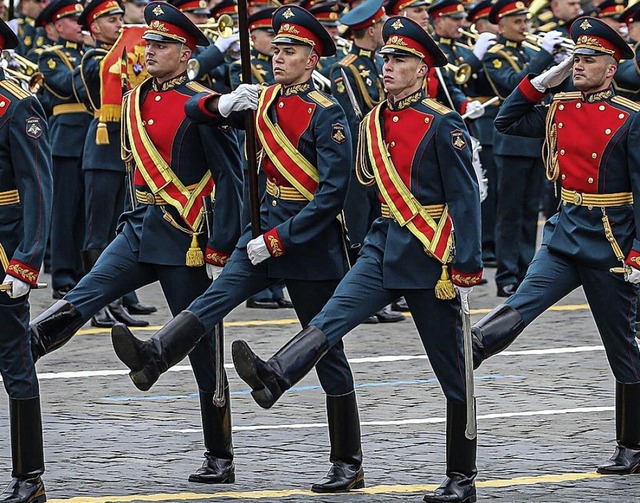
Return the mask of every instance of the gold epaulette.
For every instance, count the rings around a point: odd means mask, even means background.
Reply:
[[[553,101],[562,101],[567,100],[580,99],[581,97],[581,92],[579,91],[571,91],[569,92],[562,92],[556,93],[553,97]]]
[[[338,64],[343,66],[347,66],[351,64],[356,60],[358,56],[356,54],[350,53],[343,58],[343,59],[338,62]]]
[[[615,96],[612,98],[612,102],[629,108],[635,112],[636,112],[640,111],[640,103],[638,103],[625,97],[619,96]]]
[[[548,32],[554,29],[558,26],[558,23],[554,21],[547,23],[538,27],[537,31],[544,32]]]
[[[488,52],[491,53],[497,53],[503,50],[505,46],[503,45],[505,44],[496,43],[488,49]]]
[[[441,115],[445,115],[453,111],[452,109],[431,98],[426,98],[421,101],[421,103],[429,107],[439,114]]]
[[[308,97],[310,98],[322,107],[327,108],[333,105],[335,103],[326,96],[320,92],[315,90],[308,93]]]
[[[553,18],[553,13],[550,9],[545,11],[541,12],[537,17],[538,20],[544,23],[548,22],[549,20]]]
[[[8,79],[0,81],[0,86],[4,89],[14,97],[20,100],[31,96],[31,93],[23,89],[20,85],[13,81]]]
[[[44,48],[43,49],[41,54],[50,52],[54,52],[63,49],[64,47],[63,45],[57,44],[58,45],[54,45]]]
[[[186,87],[198,93],[205,92],[209,92],[213,91],[209,88],[195,81],[189,81],[186,85]]]

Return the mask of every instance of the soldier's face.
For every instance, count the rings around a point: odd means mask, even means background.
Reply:
[[[404,17],[406,17],[414,21],[424,28],[426,28],[429,24],[429,18],[427,10],[427,5],[423,6],[412,7],[410,6],[405,8],[402,12]]]
[[[436,32],[439,36],[447,38],[455,39],[461,36],[458,29],[463,27],[464,19],[456,19],[451,16],[446,16],[444,17],[436,18],[435,23]]]
[[[269,56],[273,54],[273,47],[272,43],[275,33],[260,29],[256,29],[251,32],[251,38],[254,48],[259,52],[265,55]]]
[[[95,20],[91,28],[92,34],[96,40],[107,43],[112,44],[116,41],[120,33],[123,22],[122,15],[116,15],[101,17]]]
[[[276,82],[286,86],[306,82],[309,78],[318,61],[318,55],[308,46],[302,45],[274,44],[272,62],[274,77]]]
[[[573,61],[573,81],[575,88],[583,92],[594,92],[608,88],[615,73],[617,66],[615,59],[607,55],[599,55],[595,56],[587,55],[575,55]]]
[[[124,4],[124,8],[125,12],[124,17],[124,22],[127,24],[144,24],[144,10],[147,4],[137,4],[129,1]]]
[[[54,23],[56,29],[59,35],[63,40],[80,43],[84,41],[84,35],[82,32],[81,26],[77,23],[77,17],[65,17],[58,20]]]
[[[627,24],[628,30],[628,36],[630,40],[634,43],[640,41],[640,21],[636,21],[636,22],[629,23]]]
[[[553,0],[551,4],[552,10],[555,16],[559,19],[567,21],[574,19],[580,15],[582,11],[581,5],[579,0]]]
[[[529,31],[529,22],[525,14],[522,15],[506,16],[499,21],[499,32],[508,40],[515,42],[521,42],[526,39],[525,32]]]
[[[145,49],[145,59],[147,70],[157,81],[161,83],[179,75],[186,69],[186,64],[192,52],[182,44],[178,43],[171,43],[159,42],[148,40]]]
[[[383,71],[383,78],[384,86],[388,94],[397,100],[405,97],[420,89],[424,77],[428,71],[428,67],[418,57],[406,55],[393,54],[383,55],[384,60]]]
[[[608,25],[624,38],[627,36],[627,26],[625,23],[618,21],[615,17],[611,16],[607,16],[599,19]]]

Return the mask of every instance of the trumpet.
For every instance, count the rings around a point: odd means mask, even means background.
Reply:
[[[205,35],[211,38],[221,37],[226,38],[230,37],[233,33],[233,27],[234,23],[232,18],[226,14],[222,14],[217,21],[210,18],[206,23],[196,25]]]
[[[560,37],[561,42],[555,46],[558,47],[565,51],[572,52],[575,48],[575,43],[572,39],[564,37]],[[525,32],[526,41],[538,47],[541,47],[544,36],[531,33]]]
[[[472,74],[472,69],[470,65],[466,63],[463,63],[459,65],[449,63],[443,67],[450,71],[454,73],[454,82],[458,85],[463,85],[468,81]]]
[[[36,64],[25,58],[8,50],[3,50],[0,59],[0,68],[9,76],[20,83],[23,88],[33,93],[37,92],[44,82],[44,75],[39,71]]]
[[[18,81],[24,89],[29,91],[34,94],[40,89],[44,83],[44,75],[40,72],[35,72],[30,76],[16,70],[9,68],[3,68],[4,72],[9,76]]]

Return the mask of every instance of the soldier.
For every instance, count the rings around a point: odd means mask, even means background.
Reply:
[[[36,286],[50,224],[52,188],[51,167],[51,153],[45,114],[37,99],[21,88],[17,83],[7,80],[0,68],[0,167],[2,174],[0,181],[0,212],[2,224],[0,228],[0,259],[5,275],[0,293],[0,319],[3,327],[0,345],[0,373],[9,398],[9,411],[11,435],[12,481],[0,495],[0,501],[14,503],[43,503],[46,499],[44,484],[41,477],[45,469],[38,379],[30,351],[27,330],[29,319],[28,295],[31,288]],[[0,20],[0,50],[17,48],[18,39],[4,21]]]
[[[350,47],[350,42],[340,36],[340,24],[339,17],[344,7],[336,0],[331,0],[320,3],[315,3],[308,9],[325,28],[333,39],[336,45],[336,54],[330,57],[322,58],[319,63],[317,69],[323,76],[329,79],[333,65],[343,58],[348,54]]]
[[[124,24],[144,24],[144,10],[146,6],[149,2],[149,0],[124,0],[122,3],[124,11],[123,18]]]
[[[554,30],[560,31],[563,37],[569,37],[569,28],[574,20],[582,14],[582,9],[580,0],[552,0],[550,6],[552,17],[545,23],[538,27],[537,31],[544,33]]]
[[[186,65],[196,44],[207,45],[208,41],[197,27],[172,5],[156,2],[145,7],[145,18],[149,27],[143,35],[147,43],[145,54],[147,69],[152,76],[125,96],[122,112],[124,147],[135,187],[136,207],[122,215],[117,236],[100,256],[92,270],[66,296],[32,321],[30,326],[32,351],[37,358],[64,345],[85,322],[99,310],[127,292],[158,280],[173,314],[177,314],[210,285],[209,275],[214,263],[220,266],[226,262],[239,236],[241,173],[236,136],[224,128],[196,124],[184,115],[184,104],[190,97],[207,89],[186,79]],[[216,385],[215,366],[212,360],[214,342],[212,333],[202,338],[189,356],[198,386],[206,449],[204,465],[188,478],[191,482],[224,483],[235,481],[229,404],[219,408],[214,406],[212,400]],[[216,200],[213,222],[204,222],[204,199],[210,196],[215,184]],[[210,226],[214,231],[208,236]]]
[[[277,84],[263,90],[258,103],[258,86],[243,83],[235,92],[226,95],[210,94],[194,98],[187,106],[188,115],[219,124],[233,111],[257,108],[257,136],[265,153],[261,164],[267,177],[267,189],[261,204],[261,234],[253,240],[251,229],[247,227],[227,264],[216,272],[217,278],[204,294],[147,341],[139,341],[126,327],[118,325],[111,330],[116,355],[132,370],[130,375],[135,385],[142,390],[149,389],[163,373],[190,352],[194,344],[238,304],[280,279],[284,279],[303,328],[320,311],[347,270],[343,228],[338,216],[344,203],[352,160],[350,134],[344,112],[334,99],[314,89],[311,77],[319,57],[330,55],[336,50],[332,38],[312,15],[298,6],[283,6],[274,13],[273,26],[275,32],[273,64]],[[358,412],[353,379],[342,345],[338,344],[317,366],[318,377],[326,395],[332,467],[326,477],[311,487],[314,492],[341,492],[364,486]]]
[[[620,20],[620,16],[625,10],[628,4],[628,0],[605,0],[604,2],[600,3],[597,9],[597,17],[613,29],[622,36],[626,36],[626,26],[624,22]]]
[[[494,130],[493,145],[498,182],[497,193],[496,243],[497,269],[495,277],[498,297],[507,297],[513,294],[522,280],[535,251],[538,215],[542,183],[542,162],[541,151],[542,143],[540,139],[509,136]],[[504,100],[526,74],[533,72],[538,74],[552,64],[555,47],[560,41],[560,32],[552,31],[544,35],[541,49],[537,50],[523,45],[528,28],[527,7],[522,1],[498,0],[490,11],[489,20],[499,26],[500,35],[497,44],[490,48],[483,59],[484,70],[495,94]]]
[[[428,7],[431,2],[424,0],[389,0],[385,5],[386,10],[389,15],[394,15],[403,16],[413,20],[426,30],[430,30],[431,28],[429,20]]]
[[[640,54],[636,51],[636,57],[620,62],[614,78],[614,87],[618,95],[623,96],[636,102],[640,101]],[[640,3],[637,3],[628,8],[619,16],[619,20],[625,23],[628,29],[628,42],[637,49],[640,38]]]
[[[80,64],[83,53],[82,41],[84,37],[77,19],[83,9],[81,0],[53,0],[46,22],[53,23],[59,35],[61,43],[42,52],[38,61],[39,71],[43,73],[45,101],[52,106],[52,116],[49,120],[53,161],[54,194],[51,233],[52,285],[54,298],[60,298],[74,286],[83,275],[80,252],[83,246],[84,230],[84,183],[82,169],[82,149],[92,117],[78,100],[73,88],[73,70]]]
[[[478,190],[472,166],[468,133],[459,115],[425,96],[423,82],[430,66],[446,64],[446,57],[431,38],[417,23],[402,17],[392,17],[384,24],[383,33],[385,44],[380,52],[385,58],[383,73],[388,99],[373,109],[361,123],[357,168],[360,182],[377,185],[382,203],[382,216],[373,224],[359,258],[320,313],[298,334],[266,362],[259,359],[244,341],[234,341],[232,348],[234,364],[241,378],[251,386],[253,399],[264,408],[270,408],[282,394],[302,378],[323,355],[366,317],[401,294],[405,296],[431,364],[447,398],[447,479],[437,490],[423,498],[428,502],[475,502],[476,440],[464,437],[467,418],[466,407],[463,346],[460,313],[460,298],[453,289],[465,298],[481,278],[480,213]],[[455,227],[455,254],[453,247]]]
[[[24,56],[34,47],[40,47],[44,42],[44,33],[40,30],[36,24],[36,19],[40,13],[46,6],[48,2],[45,0],[21,0],[20,5],[20,13],[10,24],[17,24],[17,35],[20,43],[16,50],[19,55]]]
[[[474,326],[474,361],[477,366],[485,359],[507,347],[524,328],[547,309],[575,289],[582,286],[603,342],[608,360],[616,380],[616,429],[617,447],[612,458],[597,469],[600,474],[634,474],[640,467],[640,353],[634,338],[634,324],[640,274],[640,207],[634,204],[634,195],[640,194],[640,152],[637,147],[640,136],[640,105],[615,95],[611,85],[619,59],[633,57],[633,51],[615,31],[596,18],[582,16],[573,23],[570,32],[576,44],[574,57],[536,77],[526,77],[504,103],[496,120],[496,127],[504,133],[523,134],[545,137],[547,147],[546,168],[548,178],[560,180],[562,204],[559,211],[545,226],[542,245],[516,293]],[[548,95],[550,89],[560,84],[572,72],[576,92],[555,94],[550,107],[535,106]],[[587,143],[579,139],[590,138]]]

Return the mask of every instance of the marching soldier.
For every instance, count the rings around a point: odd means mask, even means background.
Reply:
[[[122,114],[124,149],[135,187],[136,207],[122,215],[117,235],[100,256],[91,271],[61,300],[33,320],[30,326],[32,351],[37,359],[65,344],[85,322],[99,310],[128,292],[158,280],[173,314],[177,314],[209,286],[213,264],[224,265],[239,236],[241,173],[236,136],[226,128],[196,124],[184,115],[184,105],[189,98],[207,89],[187,80],[186,65],[196,44],[207,45],[208,41],[197,27],[174,7],[166,3],[154,2],[145,7],[145,18],[149,27],[143,36],[147,43],[145,54],[147,69],[152,76],[125,96]],[[214,407],[212,399],[216,386],[213,334],[206,334],[189,356],[198,386],[206,450],[204,463],[188,480],[203,483],[226,483],[235,481],[228,390],[224,407]],[[206,198],[210,196],[215,185],[216,198],[213,222],[203,212]]]
[[[560,181],[562,202],[559,212],[545,224],[542,244],[517,292],[503,304],[497,307],[474,327],[474,358],[476,365],[505,348],[538,316],[573,290],[582,286],[603,342],[608,360],[616,380],[616,430],[617,446],[613,457],[596,471],[605,474],[634,474],[640,467],[640,353],[634,338],[634,325],[640,275],[640,207],[633,202],[640,193],[640,152],[637,147],[640,136],[640,105],[616,95],[611,85],[619,60],[633,58],[633,51],[615,31],[596,18],[582,16],[571,25],[571,37],[576,43],[574,57],[538,76],[525,78],[504,103],[496,120],[496,127],[504,133],[543,136],[547,146],[545,163],[548,178]],[[548,95],[550,89],[560,84],[572,72],[576,92],[555,94],[550,107],[535,106]]]
[[[52,105],[52,116],[49,120],[53,161],[54,194],[51,233],[52,285],[54,298],[60,298],[76,284],[83,275],[80,252],[83,246],[84,230],[84,183],[82,169],[82,149],[92,117],[78,100],[73,87],[73,69],[80,65],[83,53],[82,41],[84,37],[77,19],[83,9],[81,0],[53,0],[46,22],[53,23],[62,43],[42,52],[38,61],[39,71],[43,73],[45,102]]]
[[[375,53],[382,45],[382,25],[387,18],[382,0],[366,0],[342,16],[340,22],[350,28],[353,38],[353,44],[348,54],[331,69],[332,93],[347,113],[354,153],[356,151],[358,140],[358,130],[360,119],[385,98],[384,85],[381,78],[382,58]],[[366,235],[371,225],[380,215],[380,204],[375,190],[371,187],[356,183],[355,169],[353,169],[344,209],[346,223],[352,248],[356,251],[362,247]],[[393,310],[389,307],[385,307],[366,320],[366,323],[390,323],[402,321],[406,318],[399,312]],[[362,115],[358,117],[349,96],[348,87],[352,91]],[[347,82],[343,81],[346,74]]]
[[[465,438],[467,419],[464,359],[459,296],[468,297],[471,287],[480,281],[482,273],[480,241],[480,202],[472,165],[469,137],[463,122],[458,114],[426,97],[422,84],[430,66],[446,64],[446,57],[430,37],[417,23],[401,17],[392,17],[384,24],[383,33],[385,44],[380,52],[385,58],[383,73],[388,99],[373,109],[361,123],[357,166],[360,182],[377,185],[382,203],[382,216],[371,227],[360,257],[338,287],[334,295],[303,331],[299,333],[266,362],[259,359],[244,341],[234,341],[232,348],[234,363],[239,375],[253,389],[252,396],[263,408],[270,408],[283,393],[301,379],[327,351],[365,318],[400,295],[405,296],[432,366],[447,399],[446,451],[447,479],[436,491],[425,496],[424,502],[476,502],[476,441]],[[453,246],[455,228],[455,252]]]
[[[336,50],[332,38],[312,15],[298,6],[282,6],[273,15],[273,27],[275,31],[273,65],[277,84],[264,89],[258,99],[258,85],[243,84],[228,95],[209,94],[193,98],[187,106],[188,115],[221,124],[231,112],[257,108],[257,131],[260,144],[265,152],[262,163],[267,179],[267,189],[261,204],[261,234],[253,240],[250,227],[246,228],[231,257],[207,291],[147,341],[139,341],[126,327],[118,325],[111,330],[116,355],[132,370],[130,376],[138,389],[149,389],[163,372],[189,354],[199,339],[221,321],[226,314],[250,296],[281,279],[285,280],[300,322],[303,327],[319,312],[348,268],[344,243],[343,226],[338,217],[344,202],[352,163],[350,134],[344,112],[334,99],[314,89],[312,82],[312,73],[320,56],[329,56]],[[331,448],[331,467],[326,477],[311,487],[314,492],[341,492],[364,487],[358,411],[352,374],[341,343],[317,364],[318,377],[325,392]],[[231,116],[230,121],[241,117]]]
[[[498,297],[507,297],[513,294],[522,280],[535,251],[538,215],[542,183],[542,161],[541,152],[542,144],[541,139],[509,136],[494,130],[493,145],[498,182],[497,192],[498,196],[496,227],[497,272],[495,277]],[[504,100],[527,73],[540,73],[552,63],[555,47],[560,41],[560,32],[552,31],[544,34],[541,50],[535,50],[522,44],[528,29],[527,8],[523,1],[498,0],[490,10],[489,20],[499,26],[500,35],[496,44],[488,50],[483,60],[484,69],[495,95]]]
[[[0,321],[3,333],[0,344],[0,373],[9,398],[9,407],[12,468],[10,485],[0,494],[0,501],[14,503],[43,503],[46,499],[45,488],[41,477],[45,471],[38,378],[30,351],[27,328],[29,321],[29,308],[28,295],[31,288],[36,286],[50,224],[52,188],[51,167],[51,155],[46,117],[38,100],[12,81],[7,80],[0,68],[0,168],[2,175],[0,182],[0,261],[5,274],[0,293]],[[6,23],[0,19],[0,50],[17,48],[18,40]]]
[[[432,3],[425,0],[390,0],[385,4],[385,8],[389,16],[403,16],[413,20],[426,30],[429,31],[432,27],[430,26],[428,8],[429,4]]]
[[[336,54],[333,56],[321,58],[319,63],[317,69],[323,76],[329,79],[333,65],[343,58],[348,54],[350,47],[350,42],[340,36],[340,24],[339,17],[344,7],[336,0],[331,0],[320,3],[315,3],[308,9],[325,28],[333,39],[336,45]]]

